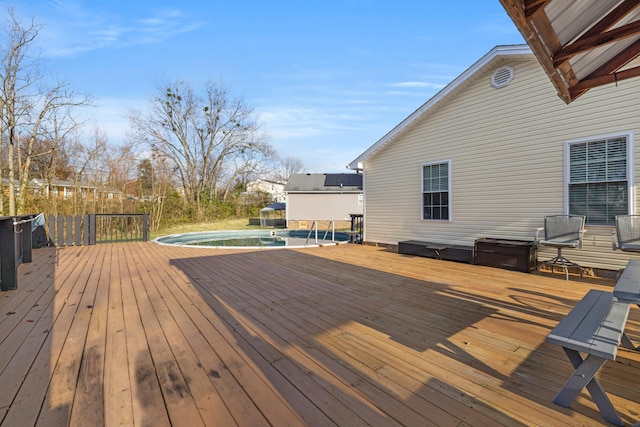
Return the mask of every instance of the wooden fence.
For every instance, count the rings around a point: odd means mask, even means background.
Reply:
[[[56,217],[52,215],[48,217],[45,224],[46,244],[36,241],[33,245],[48,246],[74,246],[133,241],[149,241],[149,214],[91,214],[82,216],[64,216],[60,215]]]
[[[149,241],[149,214],[95,214],[80,216],[51,216],[43,223],[38,215],[31,214],[27,215],[0,217],[0,290],[4,291],[17,289],[18,283],[18,268],[20,264],[32,261],[32,247],[53,246],[92,245],[103,243],[133,241]]]

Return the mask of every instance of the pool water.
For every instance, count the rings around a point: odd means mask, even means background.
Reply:
[[[348,243],[349,239],[348,234],[336,231],[332,242],[332,232],[318,231],[316,244],[316,234],[314,230],[309,238],[309,230],[231,230],[229,231],[214,231],[177,234],[156,238],[154,242],[167,245],[205,247],[232,248],[259,248],[316,246],[320,244]]]

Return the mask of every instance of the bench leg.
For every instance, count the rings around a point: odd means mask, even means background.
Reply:
[[[626,333],[623,332],[623,334],[621,340],[621,345],[625,348],[633,350],[638,350],[638,349],[633,343]]]
[[[583,359],[581,354],[577,351],[571,349],[563,348],[572,364],[576,370],[555,397],[553,402],[564,407],[568,407],[578,395],[585,386],[595,402],[604,418],[608,422],[620,426],[624,425],[608,397],[595,376],[598,370],[603,366],[607,359],[590,355]]]

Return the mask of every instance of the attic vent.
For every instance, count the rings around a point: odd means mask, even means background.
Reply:
[[[509,66],[505,66],[498,69],[492,74],[491,79],[491,85],[495,88],[501,88],[506,86],[510,83],[514,76],[514,69]]]

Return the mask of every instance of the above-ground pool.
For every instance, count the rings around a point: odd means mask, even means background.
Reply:
[[[215,231],[175,234],[154,239],[156,243],[160,244],[180,246],[190,246],[229,248],[259,248],[282,247],[299,247],[324,245],[350,242],[348,233],[318,230],[316,239],[316,231],[302,230],[230,230],[228,231]]]

